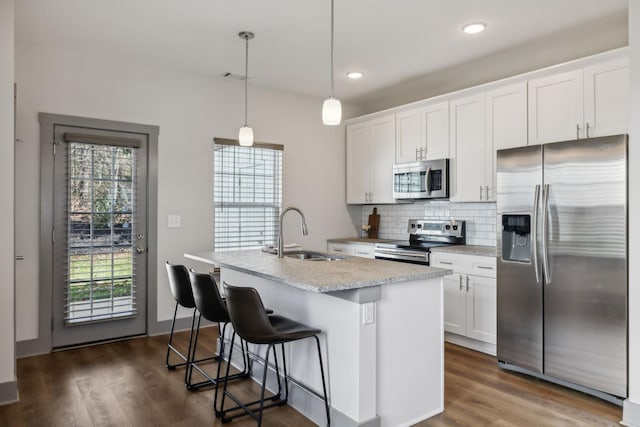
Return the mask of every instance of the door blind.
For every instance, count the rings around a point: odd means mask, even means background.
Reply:
[[[120,318],[137,315],[135,280],[135,240],[136,232],[135,215],[136,148],[120,145],[108,145],[87,143],[69,142],[67,146],[67,252],[66,261],[65,324],[69,325]]]
[[[242,147],[237,145],[215,144],[214,152],[214,251],[257,249],[266,244],[274,244],[277,238],[278,220],[281,207],[282,191],[281,186],[282,176],[282,146]]]

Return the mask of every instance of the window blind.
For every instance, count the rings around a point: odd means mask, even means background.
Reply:
[[[214,148],[214,250],[218,251],[256,249],[266,244],[276,243],[279,216],[282,202],[282,146],[267,144],[262,145],[256,144],[252,147],[242,147],[236,144],[229,144],[227,140],[220,144],[217,139]]]
[[[66,279],[65,324],[70,325],[138,315],[135,282],[135,252],[134,248],[136,200],[135,193],[136,170],[135,149],[127,146],[69,142],[67,146],[67,230]]]

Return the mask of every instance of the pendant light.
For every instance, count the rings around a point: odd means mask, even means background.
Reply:
[[[322,111],[323,124],[328,125],[339,125],[341,121],[342,110],[340,101],[334,97],[334,0],[331,0],[331,96],[324,101]]]
[[[247,95],[248,91],[248,44],[249,40],[254,38],[254,33],[247,31],[243,31],[238,34],[240,38],[245,39],[245,74],[244,78],[245,84],[245,96],[244,105],[245,109],[244,114],[244,125],[240,128],[239,133],[239,144],[242,146],[252,146],[254,140],[253,129],[247,125],[247,121],[248,99]]]

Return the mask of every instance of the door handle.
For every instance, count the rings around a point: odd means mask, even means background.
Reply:
[[[547,239],[548,229],[548,203],[550,188],[550,184],[545,184],[543,194],[543,207],[542,211],[543,215],[542,222],[542,235],[543,257],[543,262],[544,278],[547,285],[551,285],[551,275],[549,270],[548,255],[548,243]]]
[[[466,290],[468,293],[470,288],[469,281],[469,276],[466,276]]]
[[[534,195],[533,213],[532,224],[532,228],[530,236],[533,255],[533,262],[535,273],[536,280],[536,284],[540,284],[540,277],[538,261],[537,234],[538,213],[539,207],[539,202],[541,185],[536,185]]]
[[[24,256],[22,255],[17,255],[16,257],[15,255],[15,260],[17,261],[24,260]]]
[[[137,254],[141,254],[145,252],[145,248],[140,246],[139,246],[135,248],[135,250]]]

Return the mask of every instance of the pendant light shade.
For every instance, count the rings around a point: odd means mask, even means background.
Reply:
[[[334,97],[334,0],[331,0],[331,96],[324,101],[322,111],[323,124],[328,125],[339,125],[341,121],[342,111],[340,101]]]
[[[245,74],[244,78],[245,84],[245,100],[244,125],[240,128],[239,133],[238,141],[241,146],[252,146],[254,141],[253,129],[247,125],[248,97],[247,95],[248,91],[248,41],[254,37],[254,33],[246,31],[243,31],[238,34],[240,38],[245,39]]]
[[[239,145],[242,146],[252,146],[253,144],[254,139],[253,130],[250,126],[244,126],[240,128],[239,133]]]
[[[339,125],[341,121],[342,110],[340,101],[331,96],[324,101],[322,109],[322,116],[323,124],[328,125]]]

